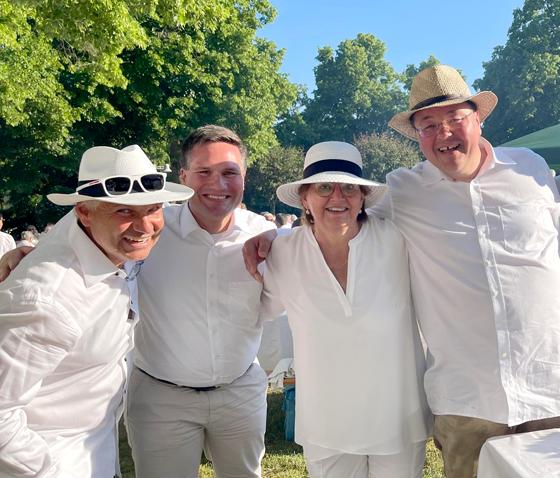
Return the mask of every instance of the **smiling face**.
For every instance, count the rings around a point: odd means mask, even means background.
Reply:
[[[480,146],[481,130],[479,115],[470,104],[465,102],[460,104],[429,108],[420,111],[415,114],[413,119],[414,127],[422,129],[427,127],[436,126],[435,135],[428,137],[419,136],[419,145],[426,159],[451,178],[458,181],[470,181],[476,176],[484,160],[484,153]],[[464,118],[452,126],[440,124],[443,120],[456,120],[460,118]]]
[[[355,194],[349,195],[342,194],[341,184],[334,183],[334,188],[331,194],[327,196],[323,196],[324,193],[317,189],[321,187],[321,183],[317,183],[305,188],[300,192],[301,202],[305,209],[308,209],[313,217],[313,227],[316,232],[324,232],[330,234],[337,232],[357,231],[359,229],[358,216],[361,211],[365,195],[358,186]]]
[[[146,258],[158,239],[164,224],[163,211],[160,203],[144,206],[129,206],[102,202],[88,201],[79,203],[75,207],[76,215],[89,236],[93,241],[115,265],[119,266],[128,260],[142,260]]]
[[[182,168],[180,174],[181,183],[190,187],[196,192],[189,202],[189,208],[200,226],[211,233],[218,233],[224,231],[228,226],[232,217],[234,209],[240,205],[242,199],[244,187],[245,168],[241,152],[238,146],[225,142],[206,142],[195,145],[189,153],[188,164],[186,168]]]

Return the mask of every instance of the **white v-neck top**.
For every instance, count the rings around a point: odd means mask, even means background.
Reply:
[[[346,294],[328,267],[310,228],[306,226],[294,229],[291,235],[276,238],[267,261],[262,304],[267,314],[274,317],[285,308],[293,335],[296,376],[296,441],[307,448],[358,454],[396,454],[412,443],[422,441],[428,437],[430,417],[423,390],[424,357],[411,305],[407,250],[401,235],[390,221],[370,217],[350,244]]]

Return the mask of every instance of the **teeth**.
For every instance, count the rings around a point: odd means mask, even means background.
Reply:
[[[138,243],[145,243],[147,242],[149,238],[144,238],[140,239],[136,238],[125,237],[125,239],[131,242]]]
[[[329,211],[336,212],[342,212],[347,210],[347,208],[341,208],[331,207],[326,209]]]
[[[208,194],[207,197],[211,199],[224,199],[227,197],[224,195],[214,195]]]
[[[439,151],[442,152],[453,150],[459,147],[459,144],[455,144],[455,145],[446,146],[438,148]]]

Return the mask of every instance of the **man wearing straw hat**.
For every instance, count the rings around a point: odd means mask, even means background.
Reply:
[[[428,349],[428,369],[425,376],[425,387],[430,406],[435,416],[434,437],[442,448],[446,477],[451,478],[470,478],[476,475],[476,464],[481,446],[488,437],[560,426],[560,298],[554,291],[560,290],[560,259],[558,253],[558,194],[548,167],[541,157],[526,149],[494,148],[481,135],[481,124],[496,106],[497,98],[490,90],[473,95],[458,72],[445,64],[421,70],[412,83],[408,111],[395,115],[388,125],[417,142],[426,159],[411,170],[402,168],[387,175],[389,192],[380,210],[390,217],[407,238],[415,309]]]
[[[471,478],[475,475],[480,448],[488,437],[560,426],[560,297],[554,292],[560,289],[560,259],[558,253],[559,210],[557,191],[548,167],[542,158],[526,149],[492,147],[481,135],[481,123],[494,109],[498,98],[487,90],[473,96],[458,71],[444,64],[422,70],[413,81],[409,100],[410,109],[393,117],[389,125],[418,144],[427,160],[410,170],[402,168],[387,175],[388,194],[373,209],[378,214],[390,217],[404,235],[408,245],[412,290],[417,317],[428,347],[427,370],[424,383],[429,404],[435,416],[434,437],[442,449],[446,477],[451,478]],[[246,242],[244,250],[248,270],[257,278],[256,262],[267,254],[271,239],[269,235]]]
[[[143,261],[159,238],[163,225],[162,202],[185,200],[192,196],[192,189],[167,182],[137,145],[120,150],[104,146],[87,149],[81,160],[78,186],[73,194],[51,194],[47,197],[56,204],[74,206],[74,213],[56,226],[0,287],[0,476],[33,476],[67,478],[107,478],[119,473],[116,428],[122,408],[127,375],[125,357],[133,346],[132,333],[137,321],[136,288],[135,278],[139,267],[124,267],[125,261]]]

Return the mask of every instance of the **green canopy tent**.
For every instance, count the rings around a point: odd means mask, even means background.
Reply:
[[[503,144],[500,146],[515,147],[527,147],[543,157],[547,162],[551,168],[560,171],[560,124],[558,124],[532,133],[513,140]]]

